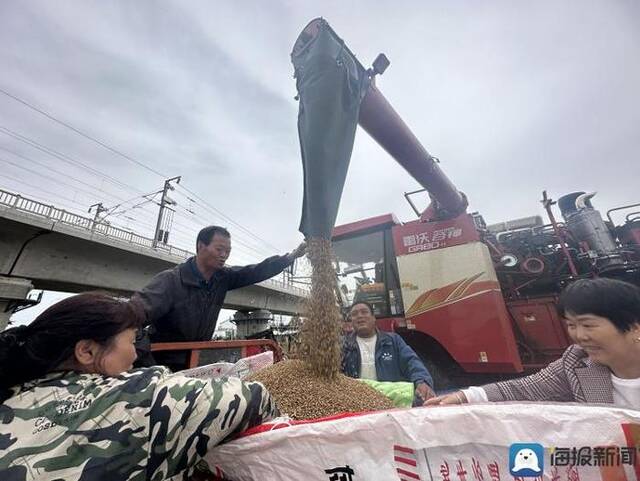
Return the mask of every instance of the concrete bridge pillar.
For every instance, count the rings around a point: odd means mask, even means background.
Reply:
[[[269,310],[263,309],[259,309],[248,313],[239,311],[234,314],[233,321],[236,324],[237,330],[236,334],[239,339],[245,339],[254,334],[268,329],[269,325],[269,321],[273,319],[273,315]]]
[[[15,301],[22,301],[26,299],[28,294],[33,288],[31,281],[27,279],[2,276],[0,276],[0,332],[4,330],[7,326],[12,313],[11,308]]]

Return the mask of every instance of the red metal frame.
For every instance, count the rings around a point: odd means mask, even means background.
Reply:
[[[257,339],[253,340],[212,341],[186,342],[155,343],[151,345],[151,352],[164,351],[189,351],[188,364],[185,368],[189,369],[198,366],[200,351],[204,350],[240,348],[242,357],[247,357],[247,349],[253,347],[265,348],[274,351],[274,362],[280,362],[283,358],[283,353],[281,348],[275,341],[268,339]]]
[[[559,226],[556,220],[551,207],[556,203],[547,197],[547,192],[543,190],[543,196],[542,203],[548,215],[553,228],[556,235],[560,241],[560,246],[567,262],[571,273],[574,277],[578,275],[578,273],[567,247],[563,230]]]
[[[390,332],[394,332],[397,327],[401,327],[405,325],[405,321],[404,317],[394,316],[396,317],[378,318],[376,321],[376,327],[382,331]]]
[[[546,296],[532,299],[506,301],[507,307],[515,323],[515,327],[519,332],[526,347],[536,359],[524,365],[526,370],[543,366],[558,358],[571,343],[568,333],[563,321],[558,314],[556,309],[557,297],[553,296]]]
[[[385,227],[393,225],[399,225],[400,223],[394,214],[385,214],[382,215],[335,227],[332,234],[332,240],[335,241],[354,235],[361,235],[366,231],[382,230]]]

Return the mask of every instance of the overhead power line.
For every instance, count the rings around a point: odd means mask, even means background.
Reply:
[[[238,244],[254,252],[262,258],[265,258],[275,254],[267,251],[263,248],[257,248],[246,242],[239,236],[234,235],[232,240],[233,244]],[[194,214],[194,218],[200,219],[200,227],[195,229],[196,232],[201,228],[207,225],[209,225],[210,221],[204,219]],[[174,220],[174,224],[178,226],[182,226],[184,228],[188,228],[181,223]],[[180,218],[184,220],[184,217]]]
[[[177,186],[182,189],[197,199],[203,204],[202,207],[220,217],[241,230],[252,237],[261,242],[270,248],[275,250],[276,253],[282,250],[278,248],[272,244],[258,236],[253,232],[235,221],[225,214],[218,209],[214,207],[197,194],[183,185]],[[195,202],[192,198],[191,200]]]
[[[97,191],[120,202],[114,206],[105,210],[107,213],[104,217],[108,216],[117,217],[121,214],[135,208],[144,208],[144,204],[154,201],[146,198],[149,194],[136,196],[126,200],[122,198],[68,174],[57,170],[46,164],[36,160],[0,146],[0,150],[7,152],[28,162],[41,166],[49,171],[61,176],[63,180],[46,176],[41,172],[30,169],[23,165],[17,164],[0,157],[0,161],[48,179],[58,184],[65,185],[79,192],[83,192],[93,198],[100,196],[95,192],[89,192],[76,186],[67,183],[64,179],[72,180]],[[119,208],[131,202],[145,197],[144,201],[122,210],[114,214],[115,209]],[[152,215],[150,211],[144,210],[138,213]],[[130,219],[142,224],[139,219]]]
[[[4,172],[0,174],[0,180],[6,179],[14,182],[19,185],[21,189],[27,187],[34,189],[36,193],[29,193],[28,196],[50,206],[53,198],[57,208],[61,208],[79,216],[85,216],[87,205],[58,193],[28,182],[21,178],[17,178]],[[111,222],[115,227],[125,228],[123,224]],[[138,219],[130,219],[137,223],[142,224]],[[80,207],[71,207],[65,203],[69,203]],[[19,195],[17,189],[10,189]],[[51,197],[45,197],[41,194],[46,194]],[[153,230],[153,225],[149,227]]]
[[[110,152],[119,156],[159,176],[166,179],[168,176],[117,149],[98,139],[86,133],[74,126],[60,119],[27,101],[5,90],[0,88],[0,92],[32,110],[59,124],[81,136],[99,145]],[[221,217],[247,234],[277,252],[281,250],[237,222],[214,207],[194,192],[181,185],[184,190],[198,199],[203,203],[205,208]]]
[[[140,190],[122,182],[87,165],[65,154],[46,146],[35,140],[13,131],[0,125],[0,132],[35,148],[45,153],[72,165],[78,166],[97,176],[106,180],[113,184],[131,191],[137,192],[141,192]],[[278,252],[280,250],[254,234],[249,230],[232,219],[214,207],[209,205],[196,194],[188,189],[184,189],[195,197],[200,198],[204,205],[202,208],[212,213],[217,217],[222,218],[264,244],[274,249]],[[236,239],[237,242],[255,251],[256,249],[245,242]],[[181,195],[200,206],[200,204],[184,194]],[[135,196],[134,199],[139,198],[145,194]],[[258,251],[262,255],[271,255],[266,253]]]
[[[150,203],[157,203],[151,199],[145,199],[144,201],[140,202],[129,207],[124,208],[118,211],[114,209],[121,207],[124,204],[119,204],[108,209],[107,210],[105,216],[110,216],[115,217],[120,216],[126,213],[138,208],[142,208],[145,204]],[[144,212],[147,213],[147,211]]]
[[[29,162],[40,166],[52,172],[94,189],[95,189],[106,195],[123,203],[126,202],[122,198],[103,190],[99,187],[97,187],[82,180],[69,175],[67,172],[63,173],[44,163],[29,157],[23,155],[11,150],[4,147],[0,146],[0,150],[4,151]]]
[[[20,179],[12,176],[5,173],[0,173],[0,179],[5,178],[17,182],[19,185],[34,188],[39,193],[44,193],[71,203],[77,205],[81,207],[81,209],[73,208],[82,212],[85,210],[86,206],[76,200],[69,198],[58,193],[53,192],[39,186],[25,182],[24,179]],[[50,204],[51,199],[46,199],[41,196],[37,194],[30,194],[30,195],[39,199],[42,203]]]
[[[254,247],[246,243],[240,238],[234,236],[232,241],[233,245],[233,252],[240,252],[246,258],[250,259],[251,261],[260,260],[270,255],[270,254],[259,251]],[[198,226],[189,226],[173,219],[173,225],[181,229],[178,230],[174,229],[172,232],[172,236],[178,234],[182,234],[186,239],[188,236],[188,242],[190,245],[195,244],[197,234],[202,227],[209,224],[207,222],[199,223]],[[189,220],[181,216],[179,220]],[[238,247],[239,245],[243,247]]]
[[[3,126],[0,126],[0,132],[13,138],[29,145],[47,154],[57,158],[67,163],[78,166],[90,172],[99,177],[101,177],[122,188],[142,194],[143,192],[136,188],[124,183],[117,179],[95,169],[67,155],[45,146],[39,142],[17,133]]]
[[[89,199],[95,200],[95,192],[90,192],[84,189],[75,186],[63,181],[64,180],[57,179],[37,171],[11,161],[0,157],[0,162],[2,162],[36,175],[40,176],[53,182],[56,184],[66,186],[76,191],[76,192],[84,194],[85,197]]]
[[[51,114],[12,94],[0,88],[0,92],[29,108],[37,112],[51,120],[65,127],[87,139],[96,143],[109,151],[130,161],[151,172],[164,178],[167,177],[166,175],[114,148],[92,136],[57,118]]]

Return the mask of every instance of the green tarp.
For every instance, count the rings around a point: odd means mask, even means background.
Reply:
[[[361,100],[366,92],[369,82],[367,72],[325,21],[321,21],[318,34],[306,44],[305,48],[296,51],[292,56],[299,99],[298,129],[304,173],[304,195],[301,220],[299,230],[307,237],[319,237],[330,239],[334,225],[352,151],[358,119]],[[304,41],[304,32],[298,42]]]

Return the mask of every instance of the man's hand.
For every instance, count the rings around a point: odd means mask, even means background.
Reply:
[[[424,383],[421,383],[417,385],[415,390],[415,394],[425,402],[430,399],[435,397],[435,393],[434,392],[428,384]]]
[[[461,390],[456,392],[436,397],[433,397],[425,402],[424,406],[445,405],[452,405],[468,403],[468,401],[465,395]]]
[[[305,255],[307,247],[307,246],[306,242],[302,242],[297,248],[287,255],[292,259],[296,259]]]

